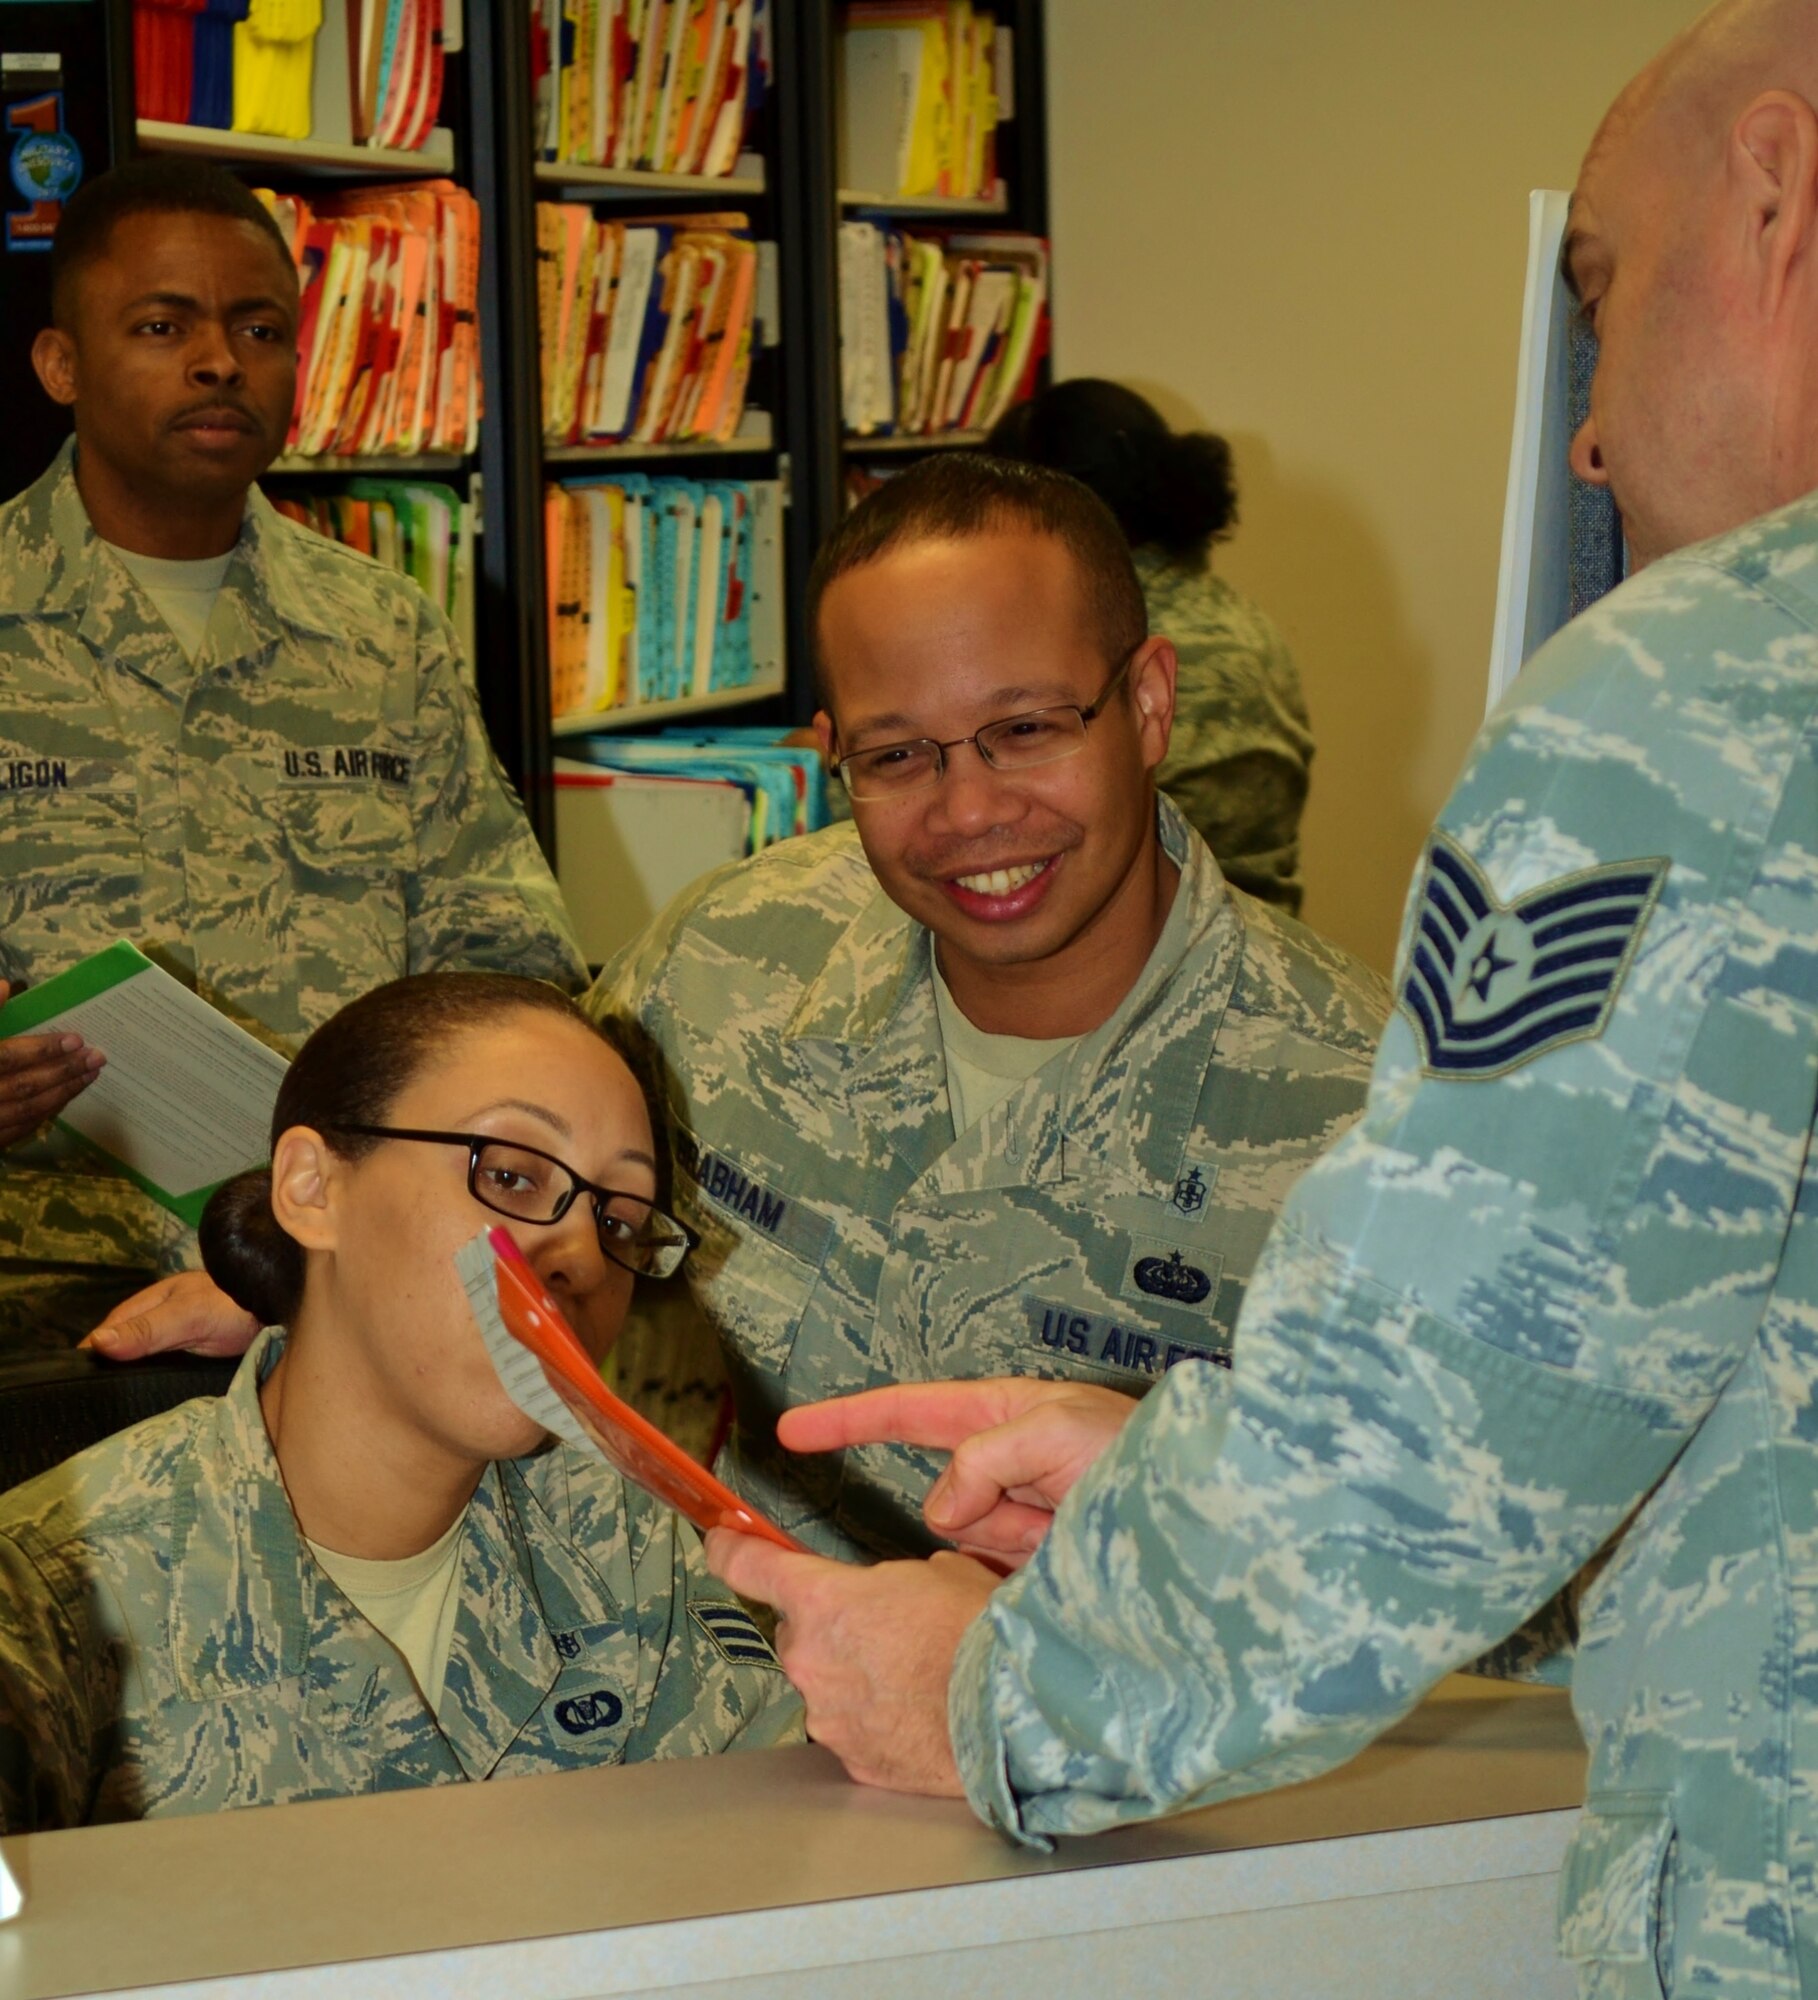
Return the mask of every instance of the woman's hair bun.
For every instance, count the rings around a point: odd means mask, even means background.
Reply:
[[[1156,546],[1175,558],[1192,558],[1229,533],[1237,519],[1237,494],[1230,446],[1213,432],[1174,433],[1154,406],[1131,389],[1102,378],[1076,378],[1054,385],[1008,412],[991,434],[986,447],[992,453],[1061,470],[1084,483],[1110,508],[1132,547]]]
[[[221,1185],[208,1202],[198,1227],[203,1264],[213,1282],[264,1326],[290,1323],[301,1301],[305,1271],[304,1251],[279,1225],[272,1211],[272,1178],[268,1168],[242,1173]]]

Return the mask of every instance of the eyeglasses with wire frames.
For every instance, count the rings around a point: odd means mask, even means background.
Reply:
[[[1099,717],[1123,683],[1143,642],[1127,653],[1106,685],[1089,705],[1061,704],[1015,714],[989,723],[971,735],[951,740],[913,739],[862,750],[840,758],[837,767],[851,799],[861,802],[900,798],[935,785],[945,772],[948,751],[970,743],[989,767],[1007,772],[1028,769],[1071,758],[1084,747],[1088,725]]]
[[[663,1278],[673,1275],[687,1254],[691,1241],[685,1228],[644,1196],[591,1183],[556,1157],[539,1149],[488,1135],[351,1123],[328,1126],[327,1131],[382,1139],[463,1146],[469,1150],[467,1188],[476,1201],[493,1212],[534,1226],[558,1223],[583,1193],[591,1199],[600,1248],[611,1261],[638,1275]]]

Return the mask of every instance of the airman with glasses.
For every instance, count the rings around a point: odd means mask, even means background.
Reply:
[[[503,975],[440,974],[390,981],[337,1013],[306,1041],[279,1088],[270,1168],[233,1179],[213,1195],[199,1231],[209,1274],[262,1329],[225,1398],[201,1397],[103,1443],[0,1498],[0,1830],[10,1832],[318,1798],[760,1745],[799,1736],[799,1707],[750,1618],[706,1573],[693,1531],[591,1454],[554,1442],[511,1399],[493,1368],[453,1256],[497,1216],[597,1361],[616,1339],[638,1277],[674,1273],[689,1244],[658,1204],[659,1158],[644,1094],[616,1042],[552,985]]]

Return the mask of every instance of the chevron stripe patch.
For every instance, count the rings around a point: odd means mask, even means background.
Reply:
[[[1601,1034],[1668,869],[1666,860],[1650,859],[1609,865],[1561,878],[1503,906],[1469,857],[1443,837],[1435,836],[1428,851],[1408,968],[1398,999],[1421,1041],[1424,1073],[1437,1077],[1483,1079],[1499,1076],[1564,1043]]]
[[[736,1605],[721,1603],[691,1603],[690,1614],[721,1655],[730,1662],[780,1667],[780,1663],[773,1649],[748,1613]]]

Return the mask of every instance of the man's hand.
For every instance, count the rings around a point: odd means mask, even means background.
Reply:
[[[112,1360],[129,1361],[179,1349],[215,1356],[235,1356],[245,1351],[260,1328],[256,1317],[240,1308],[202,1271],[188,1271],[157,1281],[116,1306],[103,1322],[79,1344]]]
[[[1020,1566],[1038,1547],[1062,1498],[1115,1437],[1138,1405],[1133,1399],[1094,1385],[1003,1377],[991,1380],[897,1385],[791,1409],[778,1422],[778,1438],[791,1450],[811,1453],[876,1442],[899,1442],[951,1452],[949,1464],[930,1490],[922,1512],[931,1532],[1008,1569]]]
[[[894,1790],[957,1798],[962,1791],[947,1727],[947,1687],[960,1638],[991,1594],[996,1578],[980,1565],[955,1554],[864,1569],[790,1551],[734,1531],[716,1528],[705,1538],[709,1566],[735,1591],[778,1610],[777,1649],[785,1670],[806,1701],[808,1735],[832,1749],[855,1781]]]
[[[0,1039],[0,1150],[29,1137],[87,1087],[103,1066],[106,1058],[75,1033],[21,1034]],[[0,980],[0,1005],[11,996],[11,984]]]

